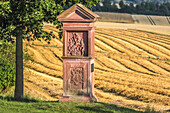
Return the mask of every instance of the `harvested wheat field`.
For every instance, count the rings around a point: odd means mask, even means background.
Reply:
[[[161,34],[169,35],[170,37],[170,26],[153,25],[135,24],[125,24],[121,23],[105,22],[100,22],[98,20],[95,24],[96,27],[99,28],[110,28],[125,29],[129,29],[140,30],[150,32]]]
[[[106,12],[94,12],[98,15],[99,15],[98,21],[104,22],[108,22],[123,23],[134,23],[134,21],[131,14],[124,13],[120,13]]]
[[[95,64],[95,93],[98,98],[100,102],[107,102],[139,110],[145,110],[146,106],[154,107],[156,111],[157,110],[165,111],[170,109],[170,43],[170,36],[129,29],[97,28],[95,34],[95,53],[96,57]],[[50,46],[44,41],[25,42],[25,46],[24,47],[28,49],[29,54],[32,54],[35,61],[26,63],[24,68],[25,86],[25,93],[32,95],[32,96],[40,98],[44,100],[57,101],[62,95],[62,40],[58,39],[52,39]],[[57,35],[55,27],[48,24],[44,26],[44,30],[49,31],[54,31]]]

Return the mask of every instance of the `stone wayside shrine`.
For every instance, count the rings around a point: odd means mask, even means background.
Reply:
[[[60,20],[63,24],[63,28],[62,26],[63,32],[63,83],[63,97],[58,101],[79,101],[90,102],[97,101],[97,99],[95,95],[94,94],[94,61],[95,57],[94,50],[95,52],[94,45],[94,34],[95,30],[94,23],[96,19],[98,16],[81,4],[76,4],[71,7],[58,16],[59,22]]]

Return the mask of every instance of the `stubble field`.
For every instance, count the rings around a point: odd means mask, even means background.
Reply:
[[[170,43],[170,36],[129,29],[98,28],[97,27],[95,34],[95,53],[96,57],[95,62],[95,93],[99,100],[103,102],[107,102],[131,108],[140,110],[144,110],[148,105],[155,108],[157,110],[166,110],[170,109]],[[25,93],[38,97],[45,100],[58,100],[62,95],[62,53],[62,40],[58,39],[52,39],[50,46],[44,41],[39,41],[29,42],[25,41],[25,45],[24,47],[28,49],[29,54],[32,54],[35,61],[26,63],[24,69]],[[49,31],[53,31],[57,35],[56,28],[51,25],[47,24],[44,26],[44,30]]]

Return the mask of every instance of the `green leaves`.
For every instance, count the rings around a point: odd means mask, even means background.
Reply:
[[[15,46],[9,42],[3,42],[1,39],[0,44],[0,93],[3,89],[4,90],[14,85],[15,68]]]
[[[37,39],[38,41],[41,36],[44,40],[49,41],[51,40],[51,37],[55,37],[52,33],[48,33],[42,30],[43,24],[43,22],[51,23],[57,26],[58,27],[55,28],[60,29],[62,25],[62,23],[58,21],[57,16],[63,12],[63,6],[67,6],[69,7],[74,4],[77,3],[81,3],[90,8],[91,7],[97,2],[99,2],[99,0],[87,0],[89,1],[81,0],[9,0],[9,2],[1,2],[0,0],[0,19],[3,18],[3,21],[0,25],[0,38],[3,39],[10,39],[12,35],[13,36],[17,36],[17,34],[21,29],[23,32],[23,38],[25,38],[29,40],[33,40]],[[60,37],[62,37],[62,31],[59,32]]]
[[[9,4],[9,2],[4,2],[0,1],[0,15],[3,16],[7,16],[8,13],[11,12]]]
[[[14,85],[15,79],[15,63],[14,62],[10,62],[9,60],[4,57],[0,56],[0,92]]]
[[[9,13],[11,13],[12,12],[10,8],[9,2],[4,2],[0,1],[0,40],[2,40],[13,41],[10,35],[10,34],[14,27],[10,24],[9,20],[8,16],[9,18]]]

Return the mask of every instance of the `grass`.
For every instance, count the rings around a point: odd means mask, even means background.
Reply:
[[[22,102],[16,101],[13,100],[15,99],[11,96],[2,96],[1,94],[0,99],[0,113],[28,113],[33,112],[40,113],[38,112],[47,113],[60,113],[58,112],[65,113],[104,113],[102,112],[109,113],[144,113],[144,112],[132,110],[127,108],[121,107],[111,104],[99,102],[95,103],[74,102],[66,102],[48,101],[43,101],[29,98],[28,95]]]

